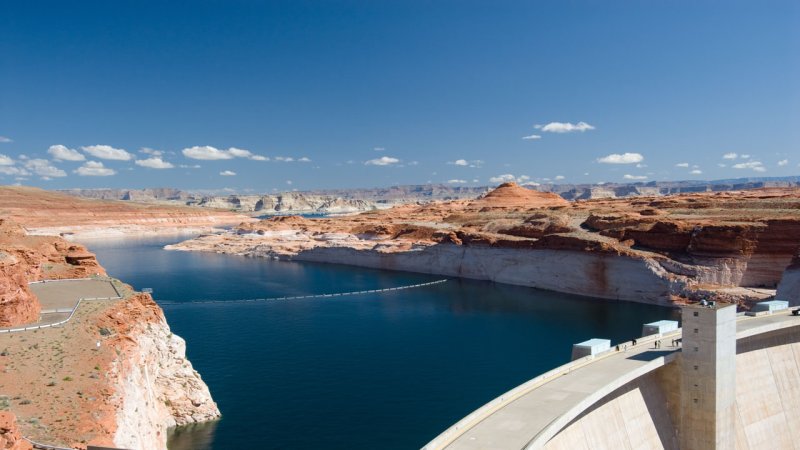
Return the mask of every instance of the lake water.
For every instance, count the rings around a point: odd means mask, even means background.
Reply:
[[[224,416],[214,424],[176,430],[170,438],[170,450],[326,448],[330,449],[417,449],[462,417],[498,395],[539,374],[569,361],[572,344],[594,337],[627,340],[639,336],[642,323],[676,317],[674,310],[656,306],[600,300],[485,282],[452,279],[432,287],[358,296],[251,303],[164,306],[172,331],[186,339],[188,357],[206,381]],[[159,301],[256,298],[376,289],[437,280],[441,277],[322,264],[283,262],[224,255],[165,251],[162,246],[181,239],[150,238],[88,243],[108,272],[139,289],[150,287]]]

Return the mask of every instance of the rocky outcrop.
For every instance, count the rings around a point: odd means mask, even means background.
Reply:
[[[235,233],[206,236],[167,248],[338,263],[482,279],[604,298],[662,304],[715,295],[745,306],[764,299],[783,277],[787,284],[792,279],[783,272],[800,247],[800,190],[771,190],[736,193],[691,194],[664,198],[637,198],[630,200],[603,200],[569,203],[554,194],[535,192],[509,182],[479,199],[409,205],[345,217],[321,219],[284,218],[240,225]]]
[[[16,333],[0,335],[0,383],[6,404],[19,417],[26,436],[42,442],[82,447],[86,444],[145,450],[166,450],[167,431],[169,427],[217,419],[220,413],[201,377],[186,358],[184,340],[171,333],[162,311],[149,295],[132,293],[132,288],[117,282],[116,289],[123,294],[123,300],[83,303],[72,320],[62,327],[30,331],[20,339]],[[57,237],[27,235],[23,228],[6,220],[0,220],[0,326],[18,325],[38,320],[40,305],[27,286],[29,282],[45,279],[82,278],[106,274],[93,255],[82,246]],[[6,442],[8,448],[30,448],[11,440],[16,432],[0,415],[0,444]]]
[[[12,414],[8,412],[0,412],[0,449],[9,450],[29,450],[33,448],[31,444],[23,439],[17,424],[16,417]]]
[[[143,449],[166,449],[166,439],[168,427],[208,421],[220,417],[220,413],[209,392],[208,388],[186,357],[184,340],[170,332],[162,312],[149,295],[138,294],[107,314],[98,325],[121,331],[119,343],[121,349],[119,357],[111,364],[110,375],[116,393],[112,401],[117,405],[116,420],[117,427],[113,440],[115,445],[122,448]]]
[[[292,192],[274,195],[244,195],[214,196],[204,197],[195,204],[199,206],[234,210],[240,212],[269,214],[282,213],[348,213],[372,210],[378,207],[374,202],[358,199],[347,199],[325,195],[317,195]]]
[[[22,227],[8,220],[0,219],[0,327],[9,327],[34,322],[39,319],[40,306],[38,301],[28,288],[28,283],[45,278],[51,279],[78,278],[105,273],[92,254],[81,245],[67,242],[60,238],[28,236]]]

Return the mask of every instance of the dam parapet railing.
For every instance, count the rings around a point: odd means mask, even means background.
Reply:
[[[563,376],[610,356],[625,352],[630,348],[653,344],[666,338],[681,338],[682,328],[664,333],[654,334],[628,341],[622,342],[603,352],[579,358],[542,374],[510,390],[474,411],[446,430],[424,446],[421,450],[437,450],[444,449],[464,433],[489,416],[528,393],[557,378]]]

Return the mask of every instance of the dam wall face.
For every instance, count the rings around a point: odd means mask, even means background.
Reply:
[[[735,401],[733,406],[735,450],[765,450],[800,449],[800,326],[795,326],[737,340]],[[595,449],[679,449],[681,438],[681,366],[688,362],[679,356],[675,361],[623,386],[596,403],[555,435],[543,448],[550,450]]]
[[[668,393],[660,381],[663,374],[658,372],[667,372],[671,366],[665,366],[618,389],[610,394],[572,422],[545,445],[544,449],[551,450],[640,449],[655,449],[678,450],[679,446],[672,415],[668,407]]]

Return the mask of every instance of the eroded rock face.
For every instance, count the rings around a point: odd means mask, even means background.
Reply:
[[[745,304],[763,299],[764,293],[750,294],[748,288],[774,289],[782,277],[787,284],[792,279],[783,272],[800,247],[800,189],[772,189],[731,193],[705,193],[665,197],[582,201],[569,203],[555,195],[531,191],[509,182],[475,201],[462,200],[398,206],[390,209],[337,218],[268,220],[240,226],[235,234],[210,235],[177,245],[173,249],[210,251],[255,256],[304,259],[488,279],[592,296],[660,303],[718,294]],[[639,281],[612,273],[622,269],[639,276]],[[467,254],[476,255],[470,264],[463,264]],[[622,258],[627,263],[617,263],[615,258]],[[482,257],[484,272],[478,269]]]
[[[32,449],[32,445],[23,439],[18,427],[15,415],[9,412],[0,412],[0,449],[9,450],[28,450]]]
[[[38,301],[28,288],[28,283],[45,278],[54,279],[81,278],[97,274],[106,274],[93,255],[80,245],[68,242],[56,237],[28,236],[22,227],[6,219],[0,219],[0,327],[10,327],[38,321],[40,306]]]
[[[100,321],[100,325],[120,331],[120,338],[116,343],[121,349],[119,357],[111,366],[110,375],[116,393],[113,400],[117,406],[117,427],[113,441],[115,445],[124,448],[166,449],[167,429],[174,426],[213,420],[220,417],[220,412],[212,398],[208,388],[187,358],[185,352],[185,341],[171,332],[161,310],[148,294],[138,294],[111,311]]]

